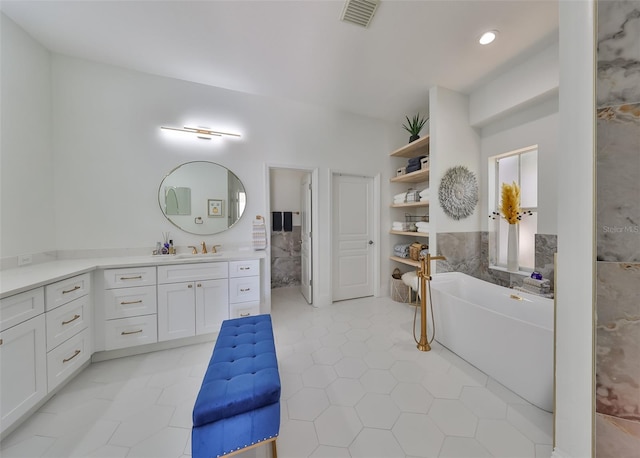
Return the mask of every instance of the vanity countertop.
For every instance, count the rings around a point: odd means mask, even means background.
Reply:
[[[216,254],[194,255],[181,254],[175,255],[102,257],[98,258],[69,259],[52,261],[4,270],[0,271],[0,298],[6,297],[70,277],[98,269],[135,267],[133,266],[153,266],[171,264],[183,264],[240,260],[265,258],[267,254],[263,251],[248,251],[221,252]]]

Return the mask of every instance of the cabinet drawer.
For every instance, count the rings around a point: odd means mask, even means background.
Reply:
[[[44,312],[44,287],[39,288],[4,298],[0,300],[0,331],[4,330],[36,316]]]
[[[91,320],[90,296],[85,296],[75,300],[56,309],[46,313],[47,350],[51,350],[69,338],[88,327]]]
[[[243,317],[259,315],[260,313],[260,304],[257,300],[256,302],[248,302],[236,304],[231,304],[230,309],[230,318],[239,318]]]
[[[105,321],[105,350],[111,350],[128,347],[153,343],[157,342],[157,315],[148,315],[135,317]]]
[[[57,347],[47,354],[47,370],[48,392],[52,391],[70,375],[84,363],[90,359],[90,354],[89,331],[85,329]]]
[[[229,302],[234,303],[256,301],[260,301],[260,277],[255,276],[253,277],[249,277],[231,278],[229,281]]]
[[[106,289],[117,288],[156,285],[156,267],[136,267],[134,268],[112,269],[104,270],[104,281]]]
[[[237,277],[256,276],[260,274],[260,260],[247,260],[245,261],[233,261],[229,262],[229,277]]]
[[[201,263],[192,264],[164,265],[158,267],[158,284],[213,279],[219,279],[228,278],[228,262],[223,262]]]
[[[155,286],[144,286],[140,287],[110,289],[104,291],[104,312],[106,320],[153,314],[157,313],[157,299]]]
[[[88,294],[91,286],[90,278],[90,274],[86,273],[45,286],[45,310],[49,311],[73,300]]]

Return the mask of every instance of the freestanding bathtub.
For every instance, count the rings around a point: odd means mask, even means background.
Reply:
[[[554,338],[553,333],[554,305],[553,300],[513,290],[480,280],[462,273],[453,272],[434,275],[431,285],[436,327],[435,339],[462,358],[531,403],[549,412],[553,411],[553,352]]]

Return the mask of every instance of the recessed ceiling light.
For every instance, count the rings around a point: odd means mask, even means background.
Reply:
[[[497,36],[498,32],[499,31],[493,30],[492,31],[488,31],[482,34],[483,35],[479,38],[479,42],[481,45],[485,45],[489,44],[494,41]]]

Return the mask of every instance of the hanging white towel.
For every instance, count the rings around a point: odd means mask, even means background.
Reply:
[[[254,250],[265,250],[267,245],[266,240],[266,228],[264,222],[264,218],[258,214],[253,222],[252,236],[253,242],[253,246]]]

